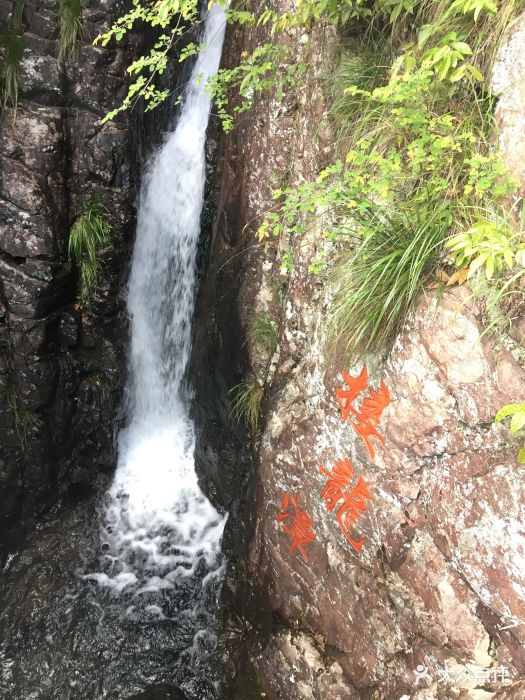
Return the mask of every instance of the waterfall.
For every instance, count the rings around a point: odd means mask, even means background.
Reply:
[[[102,525],[103,572],[88,575],[116,595],[126,594],[129,612],[140,610],[161,616],[166,614],[164,603],[169,600],[169,591],[184,585],[193,587],[190,605],[195,607],[195,599],[205,582],[220,566],[220,544],[226,517],[218,514],[199,488],[194,462],[195,436],[183,382],[191,349],[191,326],[196,294],[196,258],[205,185],[205,142],[211,99],[202,86],[218,70],[225,28],[225,13],[215,4],[206,16],[202,41],[205,47],[198,55],[175,128],[149,162],[140,196],[136,239],[129,282],[128,306],[131,323],[131,344],[127,390],[128,423],[118,436],[118,462],[115,477],[103,506]]]

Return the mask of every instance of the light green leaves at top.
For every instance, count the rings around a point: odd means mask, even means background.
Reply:
[[[431,69],[436,75],[439,81],[445,81],[456,82],[464,78],[473,78],[478,81],[482,81],[483,77],[479,70],[471,64],[465,62],[465,58],[472,55],[472,50],[468,44],[459,37],[456,32],[451,32],[444,36],[438,44],[425,52],[421,59],[421,64],[423,68]]]
[[[525,402],[509,404],[499,410],[495,417],[495,422],[500,423],[506,418],[511,417],[510,428],[512,434],[522,433],[525,426]],[[517,459],[521,464],[525,463],[525,446],[520,449]]]
[[[498,9],[494,0],[454,0],[437,21],[430,22],[421,26],[418,35],[418,46],[422,50],[431,37],[438,36],[446,28],[449,23],[454,23],[460,17],[464,17],[467,15],[472,15],[475,23],[479,18],[481,14],[496,14]]]
[[[481,13],[497,14],[497,4],[492,0],[454,0],[450,7],[450,14],[468,14],[472,13],[475,21],[477,21]]]
[[[514,232],[505,221],[498,219],[494,220],[480,219],[466,230],[452,237],[445,245],[450,250],[456,267],[461,268],[469,267],[469,277],[479,270],[484,270],[486,278],[490,280],[496,275],[500,274],[505,268],[512,269],[516,263],[522,266],[525,259],[525,245],[518,241],[519,235]]]
[[[389,17],[390,24],[394,24],[399,19],[405,15],[412,15],[414,11],[416,3],[415,0],[378,0],[375,4],[375,9]]]

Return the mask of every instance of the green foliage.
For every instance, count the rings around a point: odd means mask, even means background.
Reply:
[[[451,82],[456,82],[464,78],[472,78],[477,81],[483,81],[483,77],[479,70],[472,64],[465,62],[466,56],[472,56],[472,50],[462,37],[458,37],[457,32],[450,32],[440,39],[437,45],[431,48],[422,55],[421,60],[421,64],[423,68],[427,68],[432,70],[440,81],[447,80]]]
[[[246,111],[253,105],[256,95],[265,91],[275,90],[275,96],[280,101],[286,89],[299,83],[306,71],[306,66],[301,63],[294,63],[292,59],[292,47],[284,45],[278,45],[267,43],[257,47],[251,54],[244,53],[238,66],[230,69],[223,68],[218,71],[217,75],[209,79],[207,88],[214,100],[224,131],[228,132],[234,127],[234,117]],[[230,109],[230,96],[233,93],[241,99]]]
[[[492,280],[487,279],[486,275],[481,273],[481,268],[480,273],[470,277],[469,286],[472,298],[480,312],[484,329],[481,335],[490,334],[495,335],[496,341],[503,339],[505,343],[512,331],[513,319],[518,308],[522,307],[523,299],[523,292],[515,284],[522,275],[521,271],[505,277],[497,284]]]
[[[416,3],[415,0],[379,0],[375,4],[376,13],[387,16],[390,23],[394,25],[403,15],[413,15]]]
[[[469,267],[469,278],[479,269],[483,269],[487,278],[499,277],[505,269],[512,270],[516,264],[525,267],[525,244],[520,242],[520,232],[516,232],[502,216],[489,219],[485,213],[484,218],[479,218],[467,229],[454,236],[447,241],[446,246],[453,256],[456,267],[461,268]]]
[[[447,260],[443,245],[450,234],[448,259],[460,267],[471,265],[471,272],[483,269],[487,278],[498,278],[503,270],[523,263],[522,245],[510,227],[493,214],[517,194],[517,182],[507,175],[496,151],[489,145],[493,98],[484,80],[506,27],[522,8],[522,0],[450,0],[442,4],[431,0],[298,0],[293,10],[282,13],[251,3],[232,1],[226,9],[228,23],[268,26],[268,40],[242,56],[239,65],[222,70],[207,83],[226,131],[234,127],[236,117],[250,107],[261,92],[274,91],[277,100],[292,89],[298,93],[310,78],[308,65],[300,63],[301,51],[277,35],[298,36],[298,30],[328,23],[345,30],[352,19],[367,27],[359,52],[345,52],[333,77],[324,82],[333,105],[329,116],[338,134],[339,157],[311,182],[275,190],[274,204],[259,228],[259,237],[302,234],[312,226],[322,226],[338,257],[333,276],[338,285],[332,326],[352,351],[377,349],[390,339],[435,267]],[[154,78],[166,69],[168,58],[188,26],[199,22],[196,0],[165,0],[144,4],[134,0],[133,8],[100,39],[104,45],[112,38],[119,40],[139,19],[159,28],[160,37],[152,53],[137,60],[128,70],[135,80],[122,106],[108,117],[144,98],[151,109],[169,94],[155,86]],[[324,250],[309,263],[310,272],[317,274],[331,265]],[[293,244],[283,253],[281,272],[293,269]],[[199,50],[192,43],[180,55],[180,61]]]
[[[382,114],[365,108],[366,98],[361,99],[361,90],[366,94],[371,93],[374,89],[385,84],[388,76],[387,68],[390,63],[389,57],[369,46],[366,42],[361,42],[356,45],[344,46],[337,65],[333,73],[329,76],[325,87],[331,106],[329,116],[334,128],[338,147],[341,152],[350,147],[356,127],[356,121],[360,121],[360,133],[366,129],[373,130],[377,125],[377,120]],[[356,87],[356,92],[344,89],[349,86]],[[366,117],[367,123],[362,123]]]
[[[345,158],[322,170],[315,181],[273,192],[277,203],[267,215],[258,231],[261,239],[270,235],[301,234],[314,222],[325,221],[325,238],[335,241],[339,256],[333,275],[337,289],[333,306],[332,333],[334,342],[341,340],[350,353],[380,350],[392,337],[435,267],[444,258],[443,245],[450,233],[453,259],[459,267],[484,265],[489,279],[504,265],[521,264],[523,247],[513,231],[490,213],[516,194],[518,182],[507,174],[496,152],[489,147],[487,135],[493,99],[474,85],[483,79],[473,62],[466,62],[475,54],[464,40],[468,29],[464,33],[426,29],[425,50],[408,44],[392,64],[390,72],[359,69],[360,56],[347,58],[348,74],[355,84],[345,86],[343,96],[335,99],[332,118],[344,133]],[[319,271],[315,259],[309,270]]]
[[[79,41],[82,35],[84,27],[82,16],[81,0],[58,0],[59,49],[58,57],[60,61],[67,60],[73,60],[78,56]]]
[[[23,450],[25,450],[33,430],[39,426],[41,422],[34,414],[23,408],[21,404],[14,386],[10,385],[2,390],[1,397],[11,414],[16,434]]]
[[[334,343],[340,343],[350,355],[369,352],[385,346],[393,339],[400,325],[438,263],[441,246],[446,238],[450,221],[450,213],[446,206],[433,203],[415,208],[407,204],[405,209],[389,210],[371,203],[369,208],[357,208],[354,220],[361,230],[362,241],[355,247],[347,247],[341,254],[333,274],[338,290],[333,301],[333,314],[331,326],[331,335]]]
[[[459,81],[463,79],[482,80],[482,75],[474,60],[481,53],[489,55],[499,39],[504,28],[519,9],[521,0],[502,0],[499,10],[493,0],[457,0],[445,5],[429,0],[310,0],[298,0],[294,10],[282,13],[244,1],[210,0],[224,7],[229,24],[269,25],[269,37],[321,23],[330,23],[343,29],[351,20],[368,21],[373,26],[382,18],[387,18],[392,27],[401,27],[398,38],[400,44],[413,34],[414,25],[419,29],[418,46],[405,46],[406,57],[412,52],[420,63],[422,49],[429,41],[433,44],[424,55],[423,62],[443,80]],[[109,31],[95,39],[104,46],[113,39],[120,41],[137,22],[145,22],[159,31],[158,40],[149,54],[138,59],[127,69],[133,79],[123,104],[106,116],[106,120],[132,106],[140,97],[146,101],[146,109],[153,109],[170,95],[169,91],[156,86],[155,78],[165,71],[169,55],[178,50],[181,61],[199,51],[193,43],[182,50],[179,45],[187,30],[200,22],[197,0],[161,0],[143,3],[138,0],[133,0],[132,8],[115,22]],[[293,61],[283,44],[273,41],[257,47],[251,54],[245,54],[237,67],[221,70],[220,76],[211,79],[209,87],[218,102],[220,115],[226,129],[232,129],[234,113],[241,113],[251,105],[256,92],[271,89],[279,96],[285,88],[293,85],[306,69]],[[241,95],[241,102],[230,112],[227,107],[231,100],[229,95],[236,92]],[[473,52],[471,37],[477,42]],[[78,0],[60,0],[65,3]]]
[[[492,0],[454,0],[450,7],[451,14],[455,12],[464,14],[472,13],[475,21],[477,21],[481,13],[497,14],[497,4]]]
[[[273,355],[278,345],[278,338],[277,329],[267,313],[262,311],[255,311],[250,314],[248,321],[248,337],[250,341],[263,349],[271,355]]]
[[[15,0],[11,16],[7,25],[5,33],[0,36],[0,50],[3,58],[0,70],[0,113],[4,111],[7,107],[11,107],[16,111],[18,100],[19,74],[19,68],[23,50],[22,33],[23,35],[22,15],[24,4],[24,0]]]
[[[511,433],[523,435],[525,426],[525,402],[520,403],[508,404],[499,410],[495,417],[495,422],[500,423],[511,415],[510,427]],[[525,463],[525,446],[520,449],[517,459],[521,464]]]
[[[127,70],[133,80],[123,103],[104,118],[103,122],[113,118],[120,112],[133,106],[142,97],[146,104],[146,110],[153,109],[169,97],[171,91],[158,87],[155,81],[166,69],[169,55],[179,49],[179,61],[184,60],[199,50],[193,43],[181,50],[179,44],[189,28],[200,23],[198,0],[159,0],[155,2],[142,3],[138,0],[133,0],[132,9],[118,19],[109,30],[94,41],[105,46],[113,39],[119,41],[139,22],[144,22],[161,32],[155,45],[148,55],[140,58],[129,66]],[[227,130],[232,129],[234,115],[242,113],[251,106],[255,95],[264,90],[274,90],[279,99],[285,88],[297,84],[297,80],[304,74],[306,67],[291,60],[291,48],[281,44],[268,43],[259,46],[250,54],[244,54],[238,66],[230,69],[221,69],[218,75],[210,79],[208,87],[214,97],[223,126]],[[295,12],[276,13],[268,8],[261,10],[256,5],[252,11],[245,2],[237,3],[224,0],[211,0],[210,5],[216,2],[225,9],[228,24],[270,25],[270,36],[295,28],[304,27],[325,19],[336,26],[344,25],[352,18],[370,14],[366,0],[298,0]],[[242,99],[229,111],[231,101],[229,94],[233,91]]]
[[[387,84],[372,91],[351,87],[346,92],[347,98],[355,96],[366,115],[364,119],[353,132],[351,146],[346,155],[346,162],[339,161],[324,169],[313,183],[274,191],[274,200],[281,202],[267,216],[259,230],[259,236],[279,235],[284,231],[302,234],[309,218],[320,212],[332,212],[338,223],[332,224],[325,235],[330,238],[346,233],[350,223],[355,233],[355,224],[363,210],[370,210],[371,202],[396,205],[413,199],[413,209],[441,200],[464,209],[465,202],[479,203],[489,192],[494,199],[502,199],[516,190],[516,180],[507,176],[496,154],[481,155],[476,149],[484,146],[485,138],[482,125],[476,124],[476,112],[458,115],[441,109],[447,104],[448,92],[443,93],[435,75],[428,69],[418,68],[395,75]],[[354,108],[349,102],[349,110],[354,120]]]
[[[111,228],[107,220],[107,210],[95,200],[89,200],[82,206],[82,211],[72,226],[69,239],[68,250],[69,259],[75,263],[79,269],[79,296],[83,305],[88,307],[96,289],[102,265],[101,253],[109,244]]]
[[[257,433],[260,421],[260,407],[264,391],[262,386],[256,381],[244,381],[234,387],[231,391],[233,395],[232,408],[232,418],[237,425],[242,419],[250,429],[253,434]]]
[[[267,8],[258,16],[257,24],[271,24],[271,34],[281,33],[287,30],[299,27],[307,27],[318,22],[326,20],[335,26],[344,26],[352,19],[371,15],[371,10],[366,0],[297,0],[295,10],[280,14]]]
[[[119,41],[138,23],[143,22],[160,31],[157,41],[148,54],[135,61],[126,69],[132,80],[126,97],[120,106],[106,115],[102,123],[112,119],[122,111],[132,107],[140,98],[144,99],[147,111],[152,110],[168,98],[170,91],[157,85],[156,79],[164,73],[167,67],[170,52],[175,50],[188,28],[199,23],[198,0],[162,0],[144,3],[139,0],[133,0],[132,8],[115,22],[108,32],[98,36],[93,43],[105,46],[113,39]],[[181,61],[196,53],[199,48],[190,43],[180,54]]]

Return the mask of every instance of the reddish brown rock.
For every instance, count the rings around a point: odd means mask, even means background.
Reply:
[[[515,458],[519,447],[506,426],[494,425],[494,415],[504,404],[525,399],[524,355],[505,329],[486,333],[479,307],[466,286],[422,297],[402,330],[386,362],[370,369],[372,387],[384,379],[393,397],[381,424],[386,446],[377,445],[374,464],[352,427],[341,422],[334,391],[340,384],[340,361],[326,358],[326,318],[331,294],[307,270],[311,255],[323,245],[314,227],[302,239],[270,239],[261,246],[255,235],[259,222],[271,204],[271,182],[294,183],[312,179],[330,156],[330,139],[315,138],[325,106],[321,92],[313,89],[292,104],[261,98],[221,145],[221,171],[212,252],[197,316],[197,345],[214,378],[198,375],[199,395],[213,396],[245,379],[263,385],[262,435],[253,442],[253,456],[234,462],[232,455],[247,434],[231,426],[227,408],[219,404],[207,409],[213,417],[207,435],[218,435],[215,460],[202,461],[203,478],[230,511],[228,548],[236,567],[227,584],[243,615],[269,632],[268,643],[254,658],[270,697],[330,699],[330,687],[322,690],[319,679],[331,679],[341,696],[392,700],[513,697],[501,684],[475,680],[503,665],[515,684],[525,673],[523,638],[525,631],[525,474]],[[319,495],[326,480],[319,469],[348,456],[373,495],[366,512],[359,519],[353,536],[366,538],[363,549],[357,553],[339,529],[335,510],[330,512]],[[312,518],[315,541],[306,545],[308,561],[297,551],[290,552],[290,539],[277,520],[284,491],[296,495],[299,504]],[[279,346],[271,359],[254,343],[244,343],[249,330],[249,313],[253,308],[267,312],[278,330]],[[517,172],[522,172],[516,125],[524,119],[522,104],[507,116],[502,99],[498,117],[510,130],[505,138]],[[262,28],[231,35],[225,58],[252,47]],[[427,668],[433,681],[424,689],[415,685],[417,666]],[[282,270],[279,259],[289,246],[294,260],[294,270]],[[330,54],[317,55],[320,71],[330,71]],[[507,69],[518,79],[521,59]],[[343,367],[356,376],[362,366]],[[522,42],[512,39],[514,48],[523,52]]]

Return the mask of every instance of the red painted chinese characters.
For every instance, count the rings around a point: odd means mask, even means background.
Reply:
[[[340,373],[348,389],[344,389],[339,387],[336,390],[336,399],[342,413],[342,419],[345,421],[349,420],[350,412],[357,414],[356,410],[352,405],[353,401],[368,387],[368,376],[367,367],[364,366],[359,376],[355,378],[344,371]]]
[[[361,514],[365,512],[367,506],[366,502],[371,496],[365,481],[360,476],[356,485],[352,487],[351,483],[354,473],[353,467],[349,459],[336,461],[331,472],[321,466],[319,471],[329,478],[320,494],[328,510],[332,511],[342,501],[337,510],[337,521],[346,539],[356,551],[360,551],[364,542],[364,537],[356,541],[351,535],[351,531]]]
[[[368,388],[368,373],[365,365],[359,376],[355,378],[343,371],[341,374],[348,389],[336,388],[336,399],[341,411],[342,419],[351,423],[354,429],[363,439],[371,459],[375,459],[375,451],[372,442],[373,437],[384,445],[384,437],[378,432],[377,427],[380,423],[382,413],[390,402],[390,394],[386,385],[382,381],[378,390],[370,390],[368,397],[364,398],[359,409],[351,405],[362,392]],[[356,417],[356,421],[351,420],[351,414]]]
[[[383,381],[377,390],[368,388],[368,371],[365,365],[357,377],[353,377],[345,371],[341,372],[345,386],[336,388],[336,400],[341,412],[342,420],[350,423],[357,434],[362,437],[371,460],[375,458],[374,439],[384,445],[385,439],[378,431],[383,412],[390,402],[390,392]],[[361,552],[365,538],[355,539],[352,534],[358,520],[366,511],[371,495],[368,487],[362,476],[358,477],[356,484],[352,485],[354,474],[354,467],[348,458],[335,461],[331,471],[321,465],[320,470],[327,480],[320,494],[328,511],[337,511],[337,521],[345,538],[356,551]],[[285,492],[282,501],[281,509],[277,516],[277,522],[290,539],[290,553],[297,549],[307,562],[308,556],[305,548],[316,539],[312,526],[312,519],[306,511],[299,508],[296,497]],[[369,394],[363,398],[359,406],[353,405],[366,389]]]
[[[304,547],[315,540],[315,535],[312,526],[312,519],[306,511],[299,508],[296,497],[285,492],[283,495],[281,509],[277,516],[277,523],[282,524],[283,530],[289,535],[291,542],[289,552],[290,554],[297,548],[306,562],[308,559],[308,555]],[[294,510],[292,514],[289,509],[290,502]],[[292,517],[291,525],[284,524]]]

